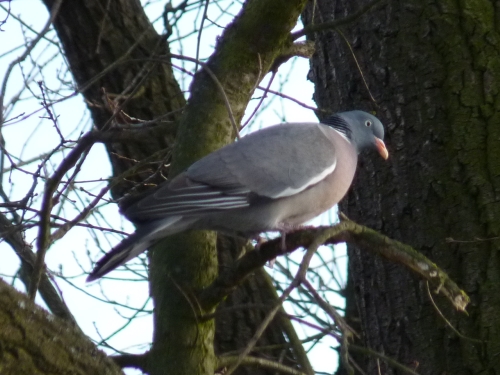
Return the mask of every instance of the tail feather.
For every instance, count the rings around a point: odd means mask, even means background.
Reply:
[[[185,230],[194,220],[185,221],[182,216],[176,216],[144,225],[138,228],[136,232],[123,240],[97,262],[94,268],[85,281],[90,282],[100,278],[143,252],[160,240],[165,237],[179,232]]]

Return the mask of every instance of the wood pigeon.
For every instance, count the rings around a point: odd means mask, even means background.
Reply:
[[[376,149],[384,159],[388,159],[388,152],[383,141],[384,135],[383,125],[375,116],[362,111],[356,110],[334,114],[321,123],[288,123],[272,126],[252,133],[235,142],[212,153],[191,165],[188,169],[170,181],[167,181],[125,210],[124,215],[137,225],[137,230],[98,261],[87,281],[95,280],[140,254],[166,236],[188,230],[212,230],[251,237],[265,231],[286,231],[296,228],[337,204],[343,197],[351,185],[356,169],[358,154],[365,149]]]

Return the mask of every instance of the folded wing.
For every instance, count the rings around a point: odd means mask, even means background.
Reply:
[[[300,123],[279,125],[245,136],[241,140],[223,148],[207,156],[195,163],[170,183],[162,186],[153,193],[129,208],[124,214],[132,220],[153,220],[174,215],[185,215],[190,216],[230,209],[249,207],[252,194],[275,199],[297,194],[320,181],[334,170],[336,165],[335,150],[331,141],[325,134],[324,125],[318,124]]]

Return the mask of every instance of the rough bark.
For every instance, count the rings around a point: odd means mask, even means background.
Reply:
[[[35,305],[24,295],[20,293],[0,279],[0,374],[5,375],[36,375],[55,374],[59,375],[70,374],[79,375],[96,374],[117,375],[123,372],[102,352],[96,349],[95,345],[77,329],[69,323],[48,313]]]
[[[429,300],[426,285],[401,268],[349,245],[349,277],[346,318],[362,333],[362,343],[371,349],[393,358],[422,374],[497,374],[500,368],[500,359],[496,354],[500,345],[499,247],[500,223],[499,197],[500,191],[500,101],[498,88],[500,83],[500,42],[498,26],[499,10],[492,2],[451,2],[388,1],[341,30],[352,48],[352,52],[338,31],[333,30],[310,35],[316,42],[317,52],[313,60],[311,76],[316,85],[315,99],[320,107],[335,111],[356,108],[375,111],[386,125],[388,146],[391,156],[387,163],[374,159],[363,158],[352,190],[340,207],[350,218],[418,249],[448,272],[472,299],[468,316],[455,312],[437,298],[436,303],[447,318],[466,338],[457,336],[438,315]],[[366,1],[343,1],[319,0],[312,19],[312,4],[304,17],[309,24],[339,19],[365,5]],[[367,374],[391,374],[400,373],[381,360],[379,370],[376,358],[356,355],[355,360]],[[361,76],[365,79],[376,103],[372,103]],[[356,56],[360,69],[358,69],[352,53]]]

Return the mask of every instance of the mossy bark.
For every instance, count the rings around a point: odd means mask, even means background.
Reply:
[[[122,374],[121,370],[102,352],[96,349],[95,345],[76,328],[69,323],[48,313],[35,305],[24,295],[20,293],[0,279],[0,375],[61,375],[68,374],[79,375],[98,374],[107,375]]]
[[[347,317],[360,331],[364,345],[395,359],[423,374],[495,374],[500,372],[500,359],[496,354],[500,345],[500,260],[498,255],[500,248],[500,172],[500,39],[498,26],[499,12],[491,1],[451,2],[389,1],[341,29],[348,42],[335,30],[310,36],[317,41],[317,53],[313,61],[312,76],[316,84],[316,100],[320,106],[334,111],[356,108],[375,111],[386,126],[390,158],[386,163],[369,156],[362,158],[353,188],[340,208],[352,219],[417,248],[446,271],[472,299],[468,317],[453,310],[438,298],[436,303],[449,320],[462,334],[479,342],[458,336],[450,330],[429,302],[426,285],[413,277],[405,270],[350,245]],[[315,11],[316,23],[341,18],[364,5],[362,1],[341,1],[319,0]],[[367,374],[394,374],[398,372],[377,359],[358,356],[354,357]],[[311,23],[312,7],[306,14],[307,24]],[[370,103],[369,91],[377,103]],[[353,52],[361,69],[356,67]]]
[[[238,125],[256,85],[270,69],[277,56],[292,44],[290,34],[306,1],[273,1],[256,0],[247,2],[232,24],[225,30],[206,66],[216,76],[220,86],[206,69],[201,69],[196,75],[191,86],[190,97],[179,124],[178,141],[174,150],[171,176],[177,174],[199,158],[232,141],[235,136],[226,105],[226,98]],[[152,374],[212,374],[216,369],[213,341],[215,330],[214,319],[200,321],[201,316],[215,312],[200,310],[194,296],[215,279],[218,270],[217,265],[216,236],[212,233],[197,232],[173,236],[156,246],[151,256],[152,270],[150,279],[152,295],[155,300],[155,329],[152,352],[159,355],[153,355]],[[183,327],[178,326],[181,316]]]
[[[121,197],[133,186],[157,172],[157,179],[149,179],[150,184],[160,182],[162,175],[174,175],[199,158],[233,140],[235,136],[220,88],[206,70],[200,69],[191,86],[190,99],[186,105],[168,62],[162,56],[169,53],[168,43],[154,31],[137,0],[111,1],[107,10],[98,0],[86,0],[75,2],[63,2],[55,27],[74,77],[86,100],[97,128],[105,129],[112,115],[103,98],[103,87],[112,99],[127,89],[136,88],[118,101],[128,115],[144,120],[149,120],[172,113],[166,120],[174,121],[172,125],[144,131],[144,135],[133,142],[107,144],[115,178],[136,165],[136,161],[152,158],[158,162],[158,168],[145,168],[119,182],[112,190],[115,197]],[[153,347],[146,360],[147,368],[151,374],[213,374],[216,361],[214,355],[214,319],[203,319],[210,311],[201,311],[196,303],[196,293],[213,280],[218,268],[214,233],[189,233],[158,245],[151,255],[151,291],[155,305],[155,327]],[[224,33],[207,65],[220,83],[238,124],[256,85],[269,70],[276,58],[291,45],[290,31],[296,23],[306,1],[255,1],[248,1],[243,10]],[[276,322],[270,328],[270,335],[263,338],[276,345],[287,345],[288,337],[294,336],[289,325]],[[259,294],[268,302],[274,291],[245,288],[242,293],[249,293],[249,299],[259,299]],[[299,363],[302,368],[310,368],[301,346],[291,352],[303,359],[292,359],[290,363]],[[237,315],[239,326],[252,332],[262,315],[250,323]],[[234,335],[232,344],[226,341],[225,350],[241,348],[241,338]],[[224,320],[218,319],[218,335],[229,337],[225,332],[233,327],[224,326]],[[55,1],[43,0],[49,9]],[[172,159],[171,170],[163,169]]]

